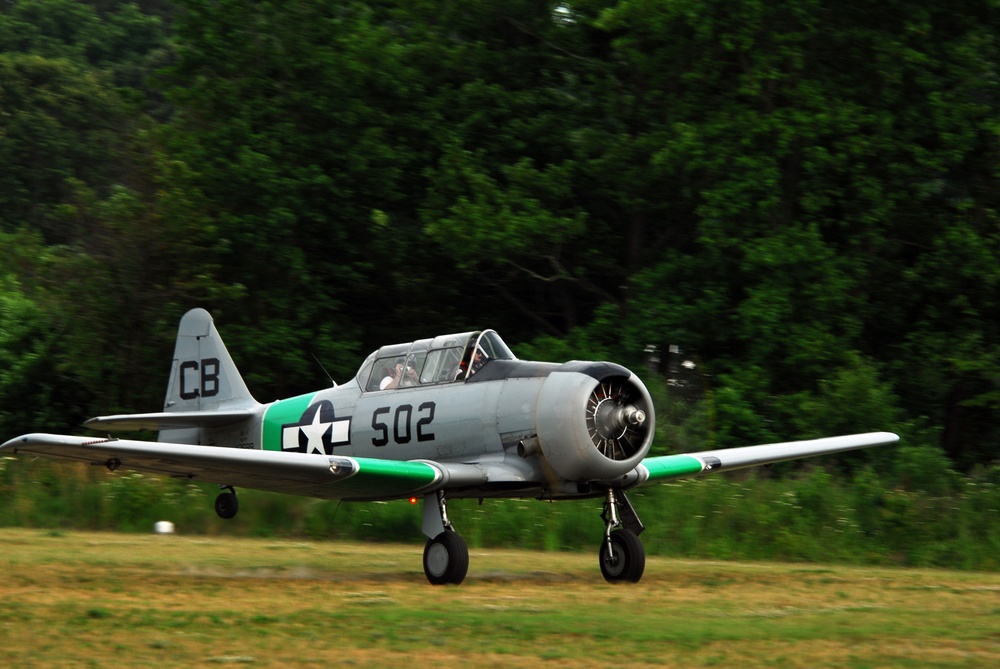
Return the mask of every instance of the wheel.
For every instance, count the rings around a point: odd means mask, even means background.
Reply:
[[[436,585],[442,585],[450,583],[457,585],[463,581],[467,573],[469,564],[469,557],[466,543],[455,531],[446,530],[427,542],[424,552],[423,560],[425,573],[430,583]]]
[[[231,519],[237,514],[239,506],[236,494],[232,492],[223,492],[218,495],[215,501],[215,509],[218,516],[224,519]]]
[[[645,561],[645,555],[644,548],[638,536],[632,531],[628,529],[619,529],[612,532],[610,536],[611,548],[609,552],[608,541],[602,542],[600,553],[600,568],[605,579],[609,582],[638,582],[641,578],[644,571]]]

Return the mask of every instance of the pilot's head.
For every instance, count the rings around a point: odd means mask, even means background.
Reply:
[[[415,375],[416,371],[416,360],[414,356],[410,355],[406,357],[405,366],[405,370],[407,374]]]

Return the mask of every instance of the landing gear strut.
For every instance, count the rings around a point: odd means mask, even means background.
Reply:
[[[641,579],[645,565],[645,554],[643,545],[638,536],[644,528],[634,509],[623,491],[609,488],[601,516],[606,525],[605,536],[599,552],[600,568],[605,579],[609,582],[637,582]]]
[[[237,497],[235,491],[232,486],[223,486],[221,489],[229,492],[221,492],[217,497],[215,501],[215,509],[218,516],[223,519],[231,519],[237,514],[239,506]]]
[[[447,515],[447,502],[443,490],[424,496],[423,531],[429,538],[423,553],[423,564],[426,577],[431,584],[438,585],[462,583],[467,573],[469,564],[468,548],[461,536],[455,531]]]

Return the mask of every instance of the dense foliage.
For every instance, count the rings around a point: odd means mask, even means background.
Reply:
[[[271,400],[326,383],[316,357],[342,381],[376,345],[466,329],[495,326],[523,358],[608,358],[643,369],[658,399],[658,453],[880,429],[899,431],[924,477],[940,466],[979,476],[1000,458],[1000,75],[1000,9],[988,1],[867,3],[812,0],[349,1],[147,0],[10,0],[0,7],[0,435],[74,429],[88,414],[155,410],[161,401],[176,321],[192,305],[210,308],[257,397]],[[897,467],[898,453],[869,452],[842,459],[841,472]]]
[[[642,537],[649,554],[708,559],[773,560],[944,567],[981,570],[1000,570],[1000,476],[981,473],[961,479],[941,473],[916,482],[906,479],[923,454],[908,453],[884,477],[867,467],[847,482],[814,467],[778,480],[755,473],[738,478],[708,477],[641,489],[629,495],[648,526]],[[0,457],[0,526],[150,532],[157,521],[171,519],[180,534],[267,536],[421,542],[421,507],[404,500],[361,504],[302,498],[250,490],[240,491],[241,511],[236,518],[223,522],[210,509],[218,488],[125,472],[110,476],[103,468]],[[602,525],[600,500],[553,502],[523,500],[451,500],[448,512],[473,547],[518,547],[548,550],[596,551]]]

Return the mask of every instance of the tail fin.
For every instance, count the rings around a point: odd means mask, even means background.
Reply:
[[[213,420],[230,421],[234,410],[246,409],[257,405],[226,348],[210,314],[205,309],[195,308],[187,312],[180,321],[166,397],[164,403],[164,415],[174,415],[177,422],[161,424],[158,438],[160,442],[191,444],[205,443],[205,430]],[[198,412],[193,418],[197,427],[185,426],[185,420],[194,412]]]
[[[208,312],[201,308],[191,310],[183,316],[180,322],[169,383],[163,412],[101,416],[86,421],[84,426],[97,430],[159,430],[159,441],[183,444],[215,443],[213,438],[225,439],[224,431],[240,430],[240,425],[251,419],[258,404],[251,395],[224,344]]]
[[[214,411],[222,409],[245,408],[256,404],[214,325],[211,315],[205,309],[197,308],[187,312],[180,321],[169,383],[164,405],[164,412]]]

